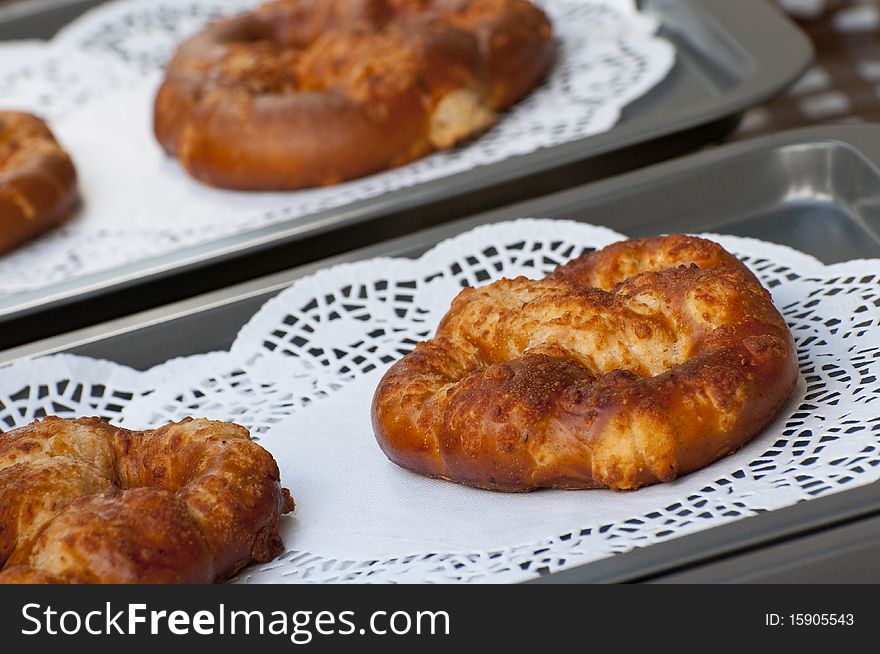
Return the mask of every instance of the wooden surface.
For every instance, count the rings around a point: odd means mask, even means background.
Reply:
[[[810,5],[819,5],[821,9],[816,16],[795,16],[799,25],[810,37],[816,50],[816,62],[795,85],[782,95],[767,103],[748,112],[735,138],[749,137],[807,125],[848,122],[880,122],[880,0],[826,0],[822,2],[803,0],[787,0],[784,4],[794,6],[801,5],[806,12]]]

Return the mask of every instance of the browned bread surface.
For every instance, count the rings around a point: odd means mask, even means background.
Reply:
[[[45,123],[37,117],[21,112],[0,111],[0,253],[4,253],[61,223],[71,215],[78,201],[75,168],[68,154],[62,149]]]
[[[246,429],[234,424],[192,418],[144,432],[125,430],[96,418],[66,419],[48,417],[0,436],[0,583],[208,583],[225,579],[253,561],[269,561],[284,549],[278,531],[279,516],[294,509],[288,490],[281,487],[277,465],[271,455],[251,439]]]
[[[746,444],[779,410],[797,382],[797,361],[792,335],[768,293],[745,266],[713,241],[675,234],[671,236],[623,241],[571,261],[542,280],[506,279],[460,292],[433,337],[392,366],[378,385],[373,402],[373,427],[380,446],[392,461],[413,471],[487,489],[525,491],[545,487],[630,489],[675,478],[705,466]]]
[[[517,102],[541,80],[552,62],[554,47],[551,26],[545,14],[526,0],[276,0],[245,14],[216,22],[181,45],[172,59],[155,101],[154,124],[157,140],[191,175],[211,185],[246,190],[286,190],[330,184],[402,165],[437,149],[447,148],[495,124],[496,114]]]

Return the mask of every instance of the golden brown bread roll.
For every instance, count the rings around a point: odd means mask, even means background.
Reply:
[[[390,368],[376,389],[372,411],[374,432],[389,459],[413,471],[487,489],[522,492],[544,487],[629,489],[677,478],[732,452],[750,440],[779,410],[797,382],[797,361],[792,336],[766,290],[744,265],[714,242],[698,238],[676,235],[620,242],[572,261],[542,280],[508,279],[460,292],[434,335]]]
[[[68,154],[62,149],[45,123],[37,117],[25,113],[0,111],[0,253],[5,252],[35,237],[66,220],[72,213],[78,201],[75,168]]]
[[[253,561],[269,561],[284,549],[278,531],[279,516],[294,509],[288,490],[280,486],[278,467],[270,454],[250,439],[247,429],[231,423],[188,419],[146,432],[128,431],[95,418],[68,420],[50,416],[0,436],[0,583],[208,583],[228,578]]]
[[[516,103],[536,85],[550,67],[554,51],[551,26],[545,14],[526,0],[276,0],[246,14],[217,22],[181,45],[170,63],[154,104],[154,128],[159,143],[193,176],[211,185],[246,190],[288,190],[336,183],[410,162],[436,149],[448,148],[494,124],[497,113]]]

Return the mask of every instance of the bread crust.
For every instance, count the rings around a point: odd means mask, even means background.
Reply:
[[[61,147],[46,124],[40,119],[30,114],[0,110],[0,254],[12,249],[67,220],[72,214],[79,200],[75,168],[70,157]]]
[[[64,419],[50,416],[0,436],[0,583],[208,583],[225,579],[253,561],[269,561],[284,549],[277,529],[280,516],[294,509],[288,490],[281,487],[278,468],[271,455],[250,439],[247,429],[234,424],[191,418],[142,433],[115,427],[98,418]]]
[[[624,241],[573,260],[542,280],[508,279],[460,292],[434,335],[391,367],[376,388],[372,409],[373,428],[380,447],[393,462],[416,472],[483,488],[506,491],[528,491],[544,487],[574,489],[599,488],[628,489],[671,480],[705,466],[741,447],[757,434],[779,410],[797,383],[797,360],[792,335],[766,289],[742,263],[710,240],[679,235]]]
[[[545,14],[526,0],[276,0],[245,14],[214,23],[178,47],[154,102],[154,129],[158,141],[190,174],[209,185],[245,190],[288,190],[327,185],[405,164],[438,149],[449,148],[495,123],[497,114],[517,102],[539,82],[549,68],[555,51],[550,24]]]

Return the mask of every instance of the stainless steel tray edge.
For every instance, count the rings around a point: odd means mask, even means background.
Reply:
[[[817,143],[839,144],[858,153],[880,174],[880,125],[860,124],[803,128],[708,150],[542,197],[498,208],[429,228],[381,243],[368,246],[175,302],[30,343],[0,351],[0,367],[20,359],[46,355],[141,329],[146,326],[195,315],[209,308],[221,307],[278,292],[300,278],[321,269],[341,263],[381,256],[405,256],[409,253],[427,250],[437,243],[478,225],[509,219],[510,215],[541,217],[543,204],[568,205],[588,188],[593,203],[603,203],[632,194],[647,180],[659,177],[673,178],[693,169],[710,167],[749,152],[787,147],[795,149]],[[626,234],[626,225],[608,225]]]

